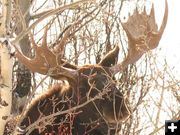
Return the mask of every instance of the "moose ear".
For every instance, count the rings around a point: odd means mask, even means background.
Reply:
[[[116,64],[118,59],[119,50],[119,46],[117,44],[114,49],[109,52],[109,53],[104,56],[104,57],[98,64],[102,66],[109,67],[110,67]]]

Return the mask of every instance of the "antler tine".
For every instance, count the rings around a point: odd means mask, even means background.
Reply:
[[[165,0],[166,4],[165,2],[165,11],[163,21],[159,30],[160,35],[161,37],[165,29],[167,23],[168,17],[168,5],[167,0]]]
[[[30,69],[33,69],[33,62],[27,57],[23,55],[15,45],[14,44],[15,50],[16,50],[15,55],[18,59],[19,61],[25,65]],[[35,71],[33,70],[32,70],[33,72]]]
[[[150,39],[147,50],[144,51],[147,51],[153,49],[157,47],[161,38],[166,26],[168,17],[168,5],[167,0],[165,0],[165,11],[162,23],[159,30],[158,29],[155,19],[154,7],[152,4],[152,9],[150,15],[149,14],[149,19],[148,24],[153,26],[150,26],[151,28],[148,34],[148,37],[146,38],[150,38]]]
[[[44,31],[42,42],[42,47],[48,48],[47,47],[47,35],[48,29],[48,25],[46,25]]]
[[[141,14],[140,14],[135,10],[133,15],[129,17],[128,21],[126,23],[122,23],[122,26],[126,33],[128,38],[128,54],[124,61],[121,63],[114,66],[110,68],[112,72],[114,74],[121,71],[129,65],[134,63],[140,59],[142,55],[148,51],[157,47],[161,38],[167,23],[168,15],[168,5],[167,0],[165,0],[165,11],[162,23],[160,28],[159,31],[155,20],[154,6],[152,4],[152,7],[151,12],[149,16],[145,13],[145,9],[144,12]]]
[[[32,44],[33,49],[37,50],[37,47],[34,39],[32,33],[30,33],[29,36],[30,36],[30,40]]]
[[[150,22],[152,20],[151,24],[152,22],[152,24],[156,24],[155,17],[154,4],[152,4],[152,6],[151,11],[149,16],[150,20],[149,18]]]

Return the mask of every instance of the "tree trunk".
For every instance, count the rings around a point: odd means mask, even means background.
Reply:
[[[7,46],[7,42],[2,42],[0,43],[0,47],[1,65],[1,74],[0,95],[0,135],[2,135],[4,131],[4,128],[9,116],[11,111],[12,97],[12,74],[13,62],[11,57]]]
[[[17,61],[18,65],[16,77],[17,79],[17,83],[13,92],[13,101],[12,112],[13,114],[17,114],[21,113],[23,106],[24,108],[25,101],[30,90],[31,86],[31,74],[29,70],[21,63]],[[27,27],[29,26],[30,18],[30,12],[29,14],[30,6],[31,4],[29,0],[20,0],[16,1],[16,3],[17,6],[18,4],[20,12],[23,14],[24,18],[23,17],[25,26]],[[22,52],[25,56],[30,57],[30,52],[31,48],[30,47],[30,43],[28,35],[27,35],[21,40],[20,40],[18,44],[19,44]],[[16,30],[16,33],[17,35],[23,31],[23,25],[21,24],[19,24]]]
[[[0,46],[0,51],[1,69],[0,88],[0,135],[3,135],[4,131],[5,125],[8,119],[8,116],[10,116],[12,103],[12,76],[13,62],[11,57],[10,56],[9,44],[7,38],[8,40],[8,33],[10,24],[11,14],[11,0],[2,0],[2,16],[0,19],[0,39],[1,37]]]

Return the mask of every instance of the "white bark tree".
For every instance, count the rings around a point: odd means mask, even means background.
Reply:
[[[8,119],[9,114],[10,115],[12,100],[12,72],[13,64],[12,57],[10,55],[9,50],[7,46],[7,42],[5,40],[4,42],[0,42],[0,47],[1,65],[1,74],[0,95],[0,128],[0,135],[2,135],[4,130],[5,125]]]
[[[0,44],[1,70],[1,76],[0,81],[1,79],[0,86],[0,125],[0,135],[3,135],[5,125],[8,119],[9,114],[10,116],[12,101],[12,76],[13,62],[11,57],[10,54],[8,39],[8,32],[10,24],[11,6],[11,0],[2,0],[2,16],[0,20],[1,24],[0,25],[0,37],[1,39]]]

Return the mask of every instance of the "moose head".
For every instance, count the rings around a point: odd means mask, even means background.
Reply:
[[[72,26],[65,32],[63,37],[58,45],[54,50],[49,50],[46,39],[48,27],[45,28],[44,34],[41,46],[37,46],[31,34],[30,37],[35,54],[35,58],[31,59],[25,57],[16,47],[16,56],[18,60],[28,67],[31,71],[50,76],[55,79],[60,80],[65,78],[68,82],[55,85],[33,101],[28,107],[20,126],[26,128],[26,133],[35,134],[65,134],[93,134],[91,135],[100,134],[107,134],[107,125],[117,125],[117,124],[127,120],[130,115],[130,110],[127,104],[127,101],[122,92],[117,88],[114,75],[119,72],[122,72],[129,64],[133,64],[140,59],[142,55],[148,51],[157,47],[161,38],[167,22],[168,10],[167,0],[166,0],[165,11],[163,20],[159,31],[155,20],[154,9],[153,5],[149,15],[148,16],[145,10],[140,14],[136,9],[131,17],[129,17],[128,21],[121,24],[128,37],[128,54],[124,61],[118,64],[115,62],[118,57],[119,51],[119,47],[117,46],[110,52],[96,65],[90,65],[78,66],[71,64],[62,57],[65,44],[70,32]]]

